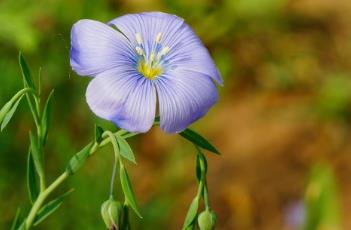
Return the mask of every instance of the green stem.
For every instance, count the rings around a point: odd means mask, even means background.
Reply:
[[[115,134],[114,134],[110,131],[105,131],[102,136],[102,137],[106,137],[106,135],[111,142],[113,146],[114,152],[114,159],[113,168],[110,185],[110,192],[109,196],[111,200],[113,197],[114,184],[116,175],[116,170],[119,159],[119,151],[118,146],[116,142]]]
[[[32,207],[30,211],[26,220],[25,225],[27,230],[31,227],[35,219],[37,213],[41,207],[47,197],[61,184],[67,179],[69,175],[68,172],[65,172],[59,176],[52,184],[39,194],[39,195]]]
[[[45,188],[41,191],[38,197],[34,203],[25,221],[26,230],[29,230],[33,224],[33,223],[38,212],[42,206],[47,197],[61,184],[69,177],[69,174],[66,170],[64,173],[59,176],[56,180],[45,189]],[[100,144],[95,143],[90,151],[90,155],[94,154],[98,149],[106,145],[111,142],[111,138],[115,135],[121,135],[121,136],[130,134],[125,130],[120,130],[114,133],[108,131],[110,134],[105,139],[100,142]]]

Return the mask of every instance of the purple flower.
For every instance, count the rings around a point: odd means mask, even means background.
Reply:
[[[222,85],[222,79],[208,51],[190,27],[180,18],[174,15],[157,12],[130,14],[119,17],[106,24],[97,21],[85,19],[74,24],[71,33],[71,49],[70,60],[73,70],[81,75],[94,77],[87,88],[86,97],[88,105],[97,116],[112,121],[120,127],[132,132],[146,132],[151,128],[156,114],[157,106],[159,110],[161,130],[171,133],[180,132],[193,122],[202,117],[217,100],[218,96],[214,81]]]

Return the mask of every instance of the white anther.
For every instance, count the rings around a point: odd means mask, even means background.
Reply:
[[[144,53],[143,49],[140,47],[138,46],[135,48],[138,55],[142,56]]]
[[[150,62],[153,62],[155,59],[155,53],[153,52],[151,52],[150,57]]]
[[[170,50],[171,49],[167,46],[163,48],[162,49],[160,53],[160,56],[163,56],[167,54]]]
[[[140,33],[136,33],[135,36],[137,42],[140,46],[142,43],[142,37]]]
[[[160,43],[161,41],[162,33],[159,32],[156,36],[155,41],[157,42],[155,43]]]

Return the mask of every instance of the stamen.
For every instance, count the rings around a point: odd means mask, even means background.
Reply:
[[[171,49],[167,46],[163,48],[162,48],[161,52],[158,54],[161,56],[163,56],[167,54],[170,50]]]
[[[153,51],[150,55],[150,62],[152,63],[155,59],[155,54]]]
[[[144,54],[144,52],[142,48],[138,46],[136,47],[135,48],[138,55],[143,56]]]
[[[160,43],[161,41],[162,33],[159,32],[156,36],[156,40],[155,38],[156,43]]]
[[[136,33],[135,36],[136,40],[139,45],[141,45],[143,40],[142,41],[142,37],[140,33]]]

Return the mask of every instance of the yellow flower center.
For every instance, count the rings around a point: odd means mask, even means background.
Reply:
[[[145,51],[143,41],[142,35],[138,33],[134,35],[137,43],[135,50],[139,58],[137,69],[145,78],[152,80],[156,79],[158,76],[162,74],[163,70],[162,66],[164,61],[164,56],[168,54],[170,48],[167,46],[162,47],[161,43],[162,35],[161,33],[158,33],[155,38],[155,40],[152,46],[151,52],[147,54]]]
[[[158,66],[151,66],[147,64],[144,60],[140,60],[139,64],[138,65],[138,71],[144,76],[149,79],[152,80],[156,79],[158,75],[159,76],[162,72],[162,69]]]

